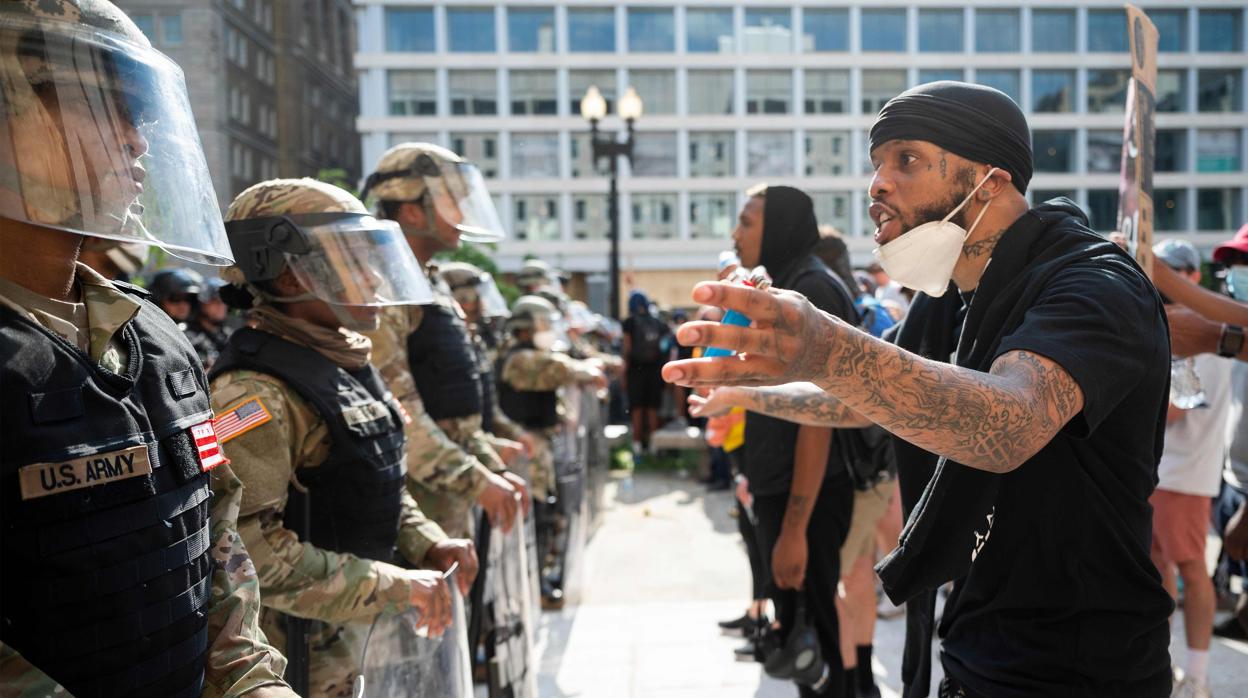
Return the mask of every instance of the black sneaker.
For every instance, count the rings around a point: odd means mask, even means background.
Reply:
[[[760,661],[758,657],[758,649],[754,639],[750,638],[741,646],[734,649],[734,654],[736,661],[743,662],[749,662]]]
[[[1221,623],[1214,626],[1213,631],[1213,635],[1218,637],[1243,641],[1248,641],[1248,631],[1245,630],[1244,624],[1240,622],[1237,616],[1232,615]]]
[[[753,626],[754,620],[747,615],[749,614],[744,614],[741,617],[727,621],[719,621],[718,626],[725,634],[736,635],[743,635],[746,629]]]

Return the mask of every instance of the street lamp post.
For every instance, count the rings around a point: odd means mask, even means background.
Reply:
[[[634,123],[643,114],[643,102],[633,87],[629,87],[619,102],[618,115],[626,122],[627,136],[625,142],[619,142],[615,133],[600,139],[598,122],[606,116],[607,108],[606,101],[596,86],[590,86],[581,101],[581,115],[590,122],[593,161],[597,163],[602,157],[610,160],[610,177],[608,206],[610,245],[609,269],[610,281],[609,301],[611,317],[620,320],[620,230],[618,196],[618,157],[623,156],[631,161],[634,143]]]

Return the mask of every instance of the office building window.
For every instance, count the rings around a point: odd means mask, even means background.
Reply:
[[[932,82],[951,80],[960,81],[964,80],[964,72],[960,69],[924,69],[919,71],[918,80],[919,84],[924,84]]]
[[[629,70],[628,77],[629,86],[633,87],[642,99],[645,115],[663,115],[676,113],[676,75],[674,71],[668,70],[638,70]]]
[[[450,52],[492,52],[496,51],[495,38],[495,14],[493,8],[447,8],[446,15],[448,44]]]
[[[632,174],[636,176],[659,177],[675,177],[677,173],[677,135],[673,132],[638,132],[635,137],[635,143],[632,161]]]
[[[792,72],[787,70],[746,70],[746,114],[768,114],[775,115],[792,113]]]
[[[147,13],[137,13],[129,15],[131,19],[149,41],[156,41],[156,24],[154,15]]]
[[[1021,80],[1020,71],[1007,69],[981,69],[976,72],[976,82],[999,90],[1007,95],[1017,103],[1021,105]]]
[[[806,114],[839,114],[848,112],[850,103],[849,80],[849,72],[845,70],[818,70],[810,69],[805,71],[804,80],[804,105]]]
[[[1044,113],[1053,112],[1070,112],[1074,110],[1075,80],[1075,70],[1034,70],[1032,74],[1032,111]]]
[[[1187,11],[1178,9],[1148,9],[1146,13],[1159,32],[1159,52],[1182,52],[1187,50]]]
[[[732,70],[689,70],[687,75],[688,111],[690,115],[709,115],[732,114],[734,110],[734,83]]]
[[[393,132],[388,134],[387,147],[393,147],[405,143],[437,143],[438,139],[437,134],[433,133],[409,132]]]
[[[753,177],[792,176],[794,172],[793,132],[752,132],[747,135],[747,175]]]
[[[686,12],[687,51],[691,53],[730,53],[735,52],[733,26],[733,14],[731,9],[701,9],[689,8]]]
[[[964,48],[964,14],[962,9],[936,9],[920,8],[918,18],[918,47],[921,52],[962,52]]]
[[[496,73],[491,70],[450,70],[448,74],[448,86],[451,115],[494,115],[498,113],[497,102],[497,82]]]
[[[615,44],[614,8],[570,8],[567,12],[568,34],[568,48],[569,52],[602,53],[614,53],[616,49]]]
[[[450,137],[450,149],[476,165],[486,179],[493,179],[499,177],[498,133],[459,133],[451,132]]]
[[[1197,73],[1197,104],[1199,112],[1239,112],[1242,107],[1241,89],[1242,71],[1235,69],[1199,69]]]
[[[1243,41],[1241,33],[1242,21],[1242,10],[1216,9],[1201,8],[1198,16],[1199,48],[1200,52],[1235,52],[1243,50]]]
[[[736,211],[735,194],[728,192],[709,193],[696,192],[689,194],[689,212],[690,236],[694,239],[725,239],[730,236],[735,226]]]
[[[389,114],[393,116],[414,116],[433,115],[437,114],[436,97],[436,79],[434,71],[402,70],[391,70],[387,72],[389,100]]]
[[[849,20],[848,9],[804,8],[803,13],[803,37],[802,50],[806,52],[843,52],[849,50]]]
[[[559,240],[559,196],[555,194],[517,194],[512,197],[514,215],[513,220],[513,231],[516,238],[520,240],[547,241]]]
[[[181,14],[173,10],[164,10],[160,17],[161,34],[160,41],[164,46],[178,46],[182,45],[184,41],[182,19]]]
[[[556,52],[554,11],[549,8],[507,8],[508,34],[508,51],[513,52],[538,53],[552,53]]]
[[[603,194],[574,194],[572,201],[572,237],[577,240],[600,240],[607,239],[610,222],[608,216],[608,203],[607,196]]]
[[[1020,18],[1019,11],[1015,9],[976,9],[975,20],[976,51],[983,53],[1013,53],[1021,51],[1020,28]]]
[[[1087,111],[1091,113],[1116,112],[1125,110],[1127,85],[1131,75],[1129,70],[1107,69],[1088,69],[1087,74]]]
[[[702,132],[692,131],[688,134],[690,175],[694,177],[731,177],[736,175],[735,156],[735,134],[731,132]]]
[[[804,148],[805,154],[805,175],[810,176],[838,176],[850,174],[850,131],[806,131]]]
[[[616,87],[616,74],[614,70],[569,70],[568,75],[568,94],[570,102],[569,115],[580,117],[580,101],[590,86],[597,86],[605,101],[608,115],[614,113],[617,94]]]
[[[1129,49],[1127,30],[1127,25],[1125,11],[1120,9],[1111,9],[1101,10],[1088,10],[1087,17],[1087,51],[1092,52],[1125,52]]]
[[[1236,172],[1240,170],[1240,130],[1222,129],[1212,130],[1198,130],[1196,135],[1197,172]]]
[[[590,134],[584,131],[578,130],[570,133],[570,150],[571,160],[570,164],[571,176],[575,178],[599,176],[598,163],[594,161]]]
[[[862,114],[876,114],[888,100],[904,91],[906,87],[906,70],[862,70]]]
[[[1174,70],[1164,69],[1158,71],[1156,87],[1156,111],[1161,112],[1182,112],[1186,110],[1186,70],[1180,69]]]
[[[1154,215],[1154,227],[1156,231],[1179,231],[1186,228],[1185,221],[1186,216],[1183,204],[1186,197],[1186,191],[1179,189],[1155,189],[1153,193]]]
[[[849,237],[851,222],[850,212],[851,204],[851,196],[849,192],[838,191],[834,192],[809,192],[813,202],[817,222],[820,226],[829,225],[841,232],[843,236]]]
[[[1237,202],[1240,190],[1236,189],[1218,188],[1220,189],[1197,189],[1196,196],[1197,229],[1207,231],[1228,231],[1237,229],[1242,223],[1239,207]]]
[[[670,53],[675,51],[674,24],[674,11],[669,8],[644,8],[630,7],[627,13],[629,42],[628,47],[630,52],[651,52]]]
[[[1033,148],[1034,168],[1036,172],[1047,172],[1066,173],[1075,171],[1073,155],[1075,132],[1070,130],[1050,131],[1036,129],[1033,133]]]
[[[632,239],[674,239],[678,234],[676,212],[678,205],[677,195],[669,193],[635,193],[631,194]]]
[[[861,25],[860,46],[863,51],[874,52],[905,52],[907,47],[906,9],[862,9],[861,14]]]
[[[1154,168],[1156,172],[1181,172],[1187,170],[1186,153],[1186,129],[1160,129],[1156,131]]]
[[[1076,51],[1076,16],[1074,10],[1049,10],[1035,9],[1032,13],[1032,50],[1039,53],[1066,53]]]
[[[509,75],[511,110],[512,115],[555,115],[557,111],[557,76],[554,70],[512,70]]]
[[[511,138],[511,177],[517,179],[556,178],[560,176],[559,167],[559,138],[557,134],[549,133],[512,133]]]
[[[1121,168],[1122,146],[1122,129],[1113,130],[1089,130],[1087,134],[1087,170],[1092,173],[1111,172],[1119,172]]]
[[[386,26],[386,50],[392,52],[435,52],[435,44],[433,10],[426,8],[387,8],[385,20]]]
[[[1114,189],[1090,189],[1087,193],[1087,212],[1089,216],[1090,225],[1095,231],[1110,232],[1118,228],[1117,214],[1118,210],[1118,191]]]
[[[792,14],[790,9],[766,8],[746,8],[742,49],[743,53],[788,53],[793,51]]]

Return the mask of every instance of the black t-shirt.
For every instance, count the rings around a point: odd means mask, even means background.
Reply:
[[[1081,387],[1085,407],[1046,447],[1014,471],[1002,476],[994,508],[985,514],[982,545],[966,541],[973,563],[947,604],[939,627],[946,671],[974,691],[987,696],[1169,696],[1170,686],[1168,653],[1170,601],[1148,556],[1153,520],[1148,498],[1154,488],[1164,429],[1164,406],[1168,398],[1169,347],[1160,305],[1143,275],[1089,262],[1070,264],[1048,280],[1016,330],[1004,338],[995,356],[1020,349],[1044,356],[1061,365]]]
[[[668,360],[672,342],[670,328],[660,319],[647,314],[634,314],[625,319],[621,324],[623,333],[630,338],[631,348],[629,355],[625,357],[632,364],[651,366],[660,366]],[[666,344],[667,350],[663,350]]]
[[[791,486],[798,424],[754,413],[747,413],[745,431],[745,472],[752,494],[759,496],[788,494]],[[843,284],[820,263],[812,270],[804,270],[796,274],[790,289],[803,294],[818,308],[853,324],[857,324],[857,317],[852,300]],[[836,448],[830,448],[826,478],[845,472]]]

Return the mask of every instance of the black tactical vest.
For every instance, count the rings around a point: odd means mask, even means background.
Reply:
[[[477,415],[483,412],[479,369],[466,325],[452,306],[440,302],[423,306],[424,314],[420,324],[407,340],[408,359],[416,387],[430,416],[435,420],[455,418]]]
[[[319,548],[356,555],[364,559],[394,561],[405,469],[403,423],[397,403],[371,364],[357,371],[347,371],[314,350],[250,327],[235,332],[210,373],[213,377],[232,370],[252,370],[277,377],[303,397],[325,421],[330,433],[330,453],[325,464],[298,470],[299,481],[308,489],[307,495],[291,486],[284,516],[286,527]],[[302,522],[310,519],[310,530],[303,530]]]
[[[541,430],[556,427],[559,423],[557,396],[556,391],[529,391],[517,390],[502,379],[507,361],[519,351],[535,349],[531,343],[516,345],[510,348],[499,361],[497,372],[498,378],[497,384],[500,409],[511,419],[527,429]]]
[[[137,315],[119,331],[129,353],[123,374],[108,372],[71,344],[8,307],[0,306],[0,478],[0,613],[0,640],[79,698],[110,696],[199,696],[202,690],[208,638],[206,611],[210,596],[209,470],[217,451],[206,380],[196,355],[178,328],[158,307],[144,300]],[[145,295],[137,288],[116,284],[130,294]]]

